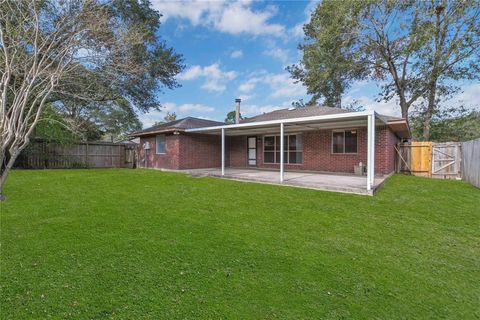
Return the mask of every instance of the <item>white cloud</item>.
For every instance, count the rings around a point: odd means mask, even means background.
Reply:
[[[243,54],[242,50],[234,50],[230,55],[231,58],[239,58],[243,56]]]
[[[239,86],[238,91],[244,94],[247,94],[253,91],[259,83],[260,83],[269,87],[271,91],[270,98],[280,98],[284,97],[293,98],[297,98],[302,97],[306,95],[306,90],[301,83],[295,83],[288,73],[284,73],[276,74],[271,74],[267,73],[260,76],[254,76],[244,82]]]
[[[208,91],[222,92],[227,88],[225,83],[236,78],[237,74],[235,71],[222,71],[218,62],[213,64],[208,66],[203,67],[195,65],[191,67],[181,74],[179,75],[178,79],[187,81],[196,79],[201,77],[205,79],[205,81],[201,87],[202,88]]]
[[[366,110],[374,110],[381,114],[400,117],[401,115],[401,110],[398,99],[392,99],[389,101],[377,101],[373,98],[365,95],[361,95],[357,96],[356,94],[360,93],[369,83],[368,81],[360,81],[353,85],[346,96],[343,99],[342,104],[347,105],[356,101],[360,105],[364,106]],[[463,91],[446,101],[442,102],[442,105],[448,107],[459,107],[462,105],[468,108],[480,110],[480,97],[478,93],[480,92],[480,84],[476,83],[463,86]],[[420,99],[417,104],[421,102]]]
[[[210,112],[214,111],[214,108],[201,104],[183,104],[179,106],[178,109],[181,112],[189,112],[193,111],[200,112]]]
[[[443,104],[447,105],[458,106],[462,105],[468,108],[472,108],[480,111],[480,83],[474,83],[472,84],[466,85],[462,87],[462,92],[456,95]]]
[[[200,25],[213,28],[219,31],[232,34],[242,34],[263,35],[284,36],[285,27],[279,24],[268,22],[277,12],[276,7],[272,6],[268,6],[262,10],[253,10],[251,7],[252,1],[239,1],[231,2],[209,1],[165,1],[157,0],[152,2],[154,8],[164,15],[164,20],[172,18],[188,19],[193,26]]]
[[[256,105],[243,105],[241,109],[242,116],[243,115],[248,116],[252,116],[277,110],[282,109],[283,107],[271,105],[260,106]]]
[[[253,93],[252,95],[244,94],[242,95],[241,95],[237,98],[239,98],[243,101],[246,101],[251,99],[256,96]]]
[[[252,116],[265,113],[270,112],[277,110],[284,109],[292,107],[292,101],[288,100],[290,101],[285,101],[278,105],[253,105],[255,104],[250,105],[246,104],[242,106],[242,114],[248,116]]]
[[[305,23],[309,23],[306,21],[303,22],[298,24],[293,27],[290,31],[290,32],[293,36],[297,38],[301,38],[304,36],[304,32],[303,27]]]
[[[178,78],[180,80],[193,80],[203,75],[203,70],[201,66],[195,65],[191,67],[184,72],[179,75]]]
[[[195,26],[204,23],[206,13],[210,14],[221,11],[222,7],[224,6],[221,2],[213,1],[175,1],[153,0],[152,3],[153,8],[163,15],[162,20],[167,20],[171,18],[178,18],[185,19],[189,20],[191,24]]]
[[[358,104],[365,107],[365,110],[373,110],[380,114],[399,117],[401,116],[401,112],[398,101],[395,99],[386,102],[382,100],[383,101],[377,101],[367,96],[351,97],[353,96],[346,96],[342,102],[343,105],[347,105],[357,100]]]
[[[283,49],[278,47],[275,47],[264,51],[263,54],[274,58],[282,62],[282,63],[286,63],[288,61],[289,57],[288,50]]]
[[[255,88],[257,83],[262,80],[260,79],[262,78],[253,77],[255,78],[251,78],[241,84],[240,85],[238,89],[241,92],[246,93],[250,92]]]
[[[275,98],[284,97],[297,97],[306,95],[306,90],[304,86],[299,83],[295,83],[288,73],[283,73],[279,74],[270,74],[264,77],[264,82],[269,85],[272,90],[271,97]]]

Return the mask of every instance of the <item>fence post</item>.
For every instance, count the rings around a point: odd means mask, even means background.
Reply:
[[[85,167],[88,167],[88,143],[85,143]]]

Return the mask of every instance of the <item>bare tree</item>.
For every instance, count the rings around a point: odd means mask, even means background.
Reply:
[[[46,105],[58,103],[67,97],[74,99],[89,101],[107,101],[118,98],[119,88],[127,78],[141,88],[149,87],[152,91],[158,87],[157,80],[169,88],[177,86],[173,77],[182,70],[181,57],[157,41],[154,34],[159,24],[160,15],[149,8],[149,2],[125,1],[120,3],[91,0],[40,1],[36,0],[0,0],[0,186],[0,193],[10,170],[19,154],[27,145]],[[144,96],[141,89],[122,97],[137,103],[137,97]],[[152,72],[150,56],[161,56],[162,61],[155,61],[156,72]],[[144,25],[126,17],[120,14],[135,14],[137,19],[144,21]],[[145,109],[159,104],[151,98],[146,104]],[[145,32],[147,23],[152,27]],[[145,74],[152,76],[145,80]],[[122,7],[115,8],[115,4]]]

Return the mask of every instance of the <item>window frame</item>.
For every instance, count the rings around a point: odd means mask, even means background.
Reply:
[[[166,135],[164,134],[159,134],[155,136],[155,153],[158,155],[165,155],[166,153]],[[159,152],[158,149],[158,139],[159,137],[163,137],[163,152]]]
[[[304,134],[298,133],[291,133],[289,134],[284,134],[284,153],[286,153],[286,159],[284,155],[284,164],[295,165],[303,165],[304,161],[303,135]],[[276,157],[277,151],[277,137],[280,138],[280,135],[270,134],[272,135],[263,135],[262,140],[262,148],[263,158],[262,160],[264,164],[280,164],[280,162],[276,162]],[[302,136],[302,146],[301,150],[289,150],[289,136]],[[298,152],[302,153],[302,161],[297,163],[289,163],[290,157],[290,152],[294,153],[298,153]],[[274,150],[265,150],[265,138],[272,137],[274,138],[274,145],[273,143]],[[273,153],[274,157],[273,156],[274,162],[265,162],[265,152]],[[278,145],[280,145],[279,141]]]
[[[354,155],[358,154],[359,138],[359,130],[356,128],[351,128],[347,129],[337,129],[331,130],[331,154],[334,155]],[[345,132],[347,131],[356,131],[356,152],[345,152],[345,145],[346,147],[345,138]],[[333,142],[334,133],[339,133],[337,132],[342,132],[343,134],[343,152],[334,152],[334,140]]]

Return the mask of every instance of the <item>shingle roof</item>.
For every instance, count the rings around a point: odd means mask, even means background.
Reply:
[[[309,107],[298,108],[294,108],[282,109],[266,113],[256,116],[242,120],[241,119],[241,123],[248,123],[262,121],[277,120],[293,118],[297,118],[313,116],[317,116],[335,114],[350,112],[350,111],[342,109],[323,106],[307,106]]]
[[[149,128],[132,133],[131,136],[137,136],[151,134],[160,132],[179,131],[183,131],[186,129],[198,128],[205,127],[223,125],[224,123],[216,121],[209,120],[191,117],[184,118],[161,124],[153,126]]]
[[[263,121],[297,118],[335,114],[347,113],[352,111],[343,109],[324,106],[307,106],[309,107],[283,109],[277,110],[242,120],[241,119],[241,123],[247,123]],[[377,115],[386,122],[393,121],[404,120],[401,118],[384,115]]]

